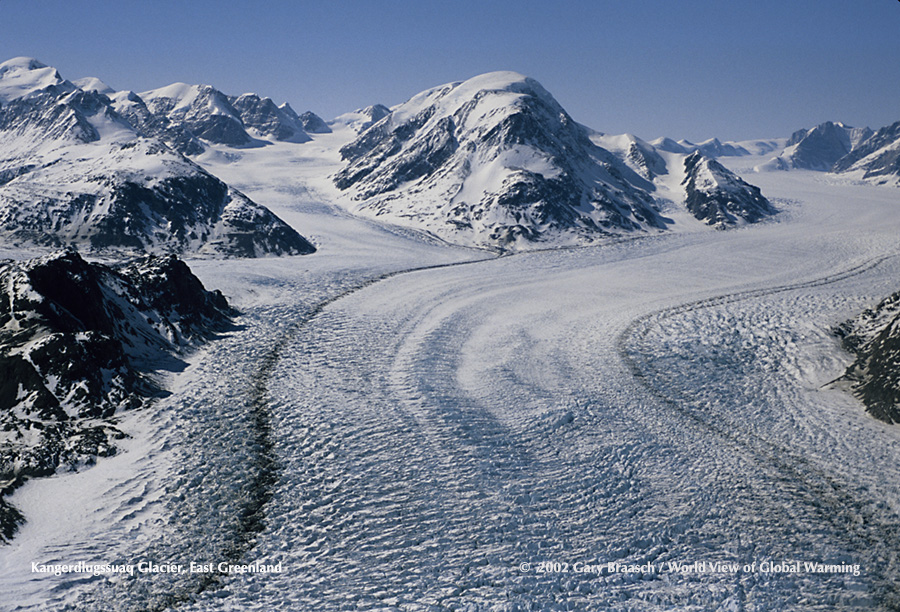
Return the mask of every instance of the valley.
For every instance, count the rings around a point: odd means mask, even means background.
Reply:
[[[601,185],[649,206],[670,222],[570,239],[589,226],[584,219],[532,241],[483,242],[484,233],[456,233],[433,221],[361,211],[358,193],[335,180],[348,165],[340,150],[360,137],[361,113],[331,121],[328,131],[247,148],[204,140],[190,171],[217,179],[298,232],[316,248],[312,255],[228,258],[187,251],[184,259],[206,288],[220,290],[237,311],[233,327],[186,357],[184,369],[157,373],[169,395],[138,409],[119,412],[120,451],[88,469],[31,480],[8,497],[27,520],[0,553],[0,590],[15,598],[10,610],[597,610],[894,610],[899,608],[900,428],[873,418],[853,395],[834,383],[853,360],[831,330],[899,289],[900,253],[895,235],[900,219],[896,189],[854,176],[803,169],[755,172],[776,155],[770,148],[722,156],[694,181],[728,205],[735,190],[764,194],[774,211],[715,227],[685,208],[690,153],[640,146],[637,158],[601,149],[611,138],[572,136],[624,180]],[[260,564],[283,571],[117,573],[110,575],[34,573],[31,566],[81,562],[191,568]],[[397,180],[398,193],[377,202],[394,210],[432,187]],[[388,114],[378,133],[387,139]]]

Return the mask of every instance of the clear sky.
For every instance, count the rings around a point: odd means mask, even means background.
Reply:
[[[900,3],[896,0],[762,0],[738,2],[727,0],[483,0],[477,1],[223,0],[0,0],[0,60],[25,55],[56,67],[66,79],[97,76],[115,89],[148,90],[175,82],[208,83],[231,95],[252,91],[292,105],[297,111],[312,110],[326,119],[374,103],[397,104],[424,89],[494,70],[514,70],[539,80],[578,121],[606,133],[632,132],[648,140],[663,135],[697,141],[716,136],[723,140],[786,136],[796,129],[831,120],[876,128],[900,120]]]

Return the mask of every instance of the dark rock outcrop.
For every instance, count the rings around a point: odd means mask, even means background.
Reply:
[[[125,435],[116,428],[115,415],[122,410],[134,408],[163,393],[149,374],[156,370],[181,368],[180,355],[227,328],[234,313],[220,292],[208,292],[184,263],[172,256],[149,256],[115,269],[87,262],[71,250],[33,260],[0,262],[0,470],[1,496],[29,478],[49,475],[61,468],[74,469],[116,452],[115,441]],[[9,538],[19,518],[8,504],[0,503],[0,539]]]
[[[325,121],[315,114],[310,111],[307,111],[299,115],[299,119],[306,133],[319,134],[331,133],[332,131]]]
[[[849,382],[853,392],[863,403],[871,416],[888,423],[900,423],[900,291],[881,301],[876,307],[866,310],[857,317],[838,326],[833,332],[841,339],[843,347],[857,357],[849,367],[841,379]]]
[[[142,134],[159,139],[183,155],[197,155],[204,152],[205,148],[198,138],[181,124],[170,120],[166,115],[155,114],[147,107],[142,98],[133,92],[119,92],[112,97],[114,108],[133,126]]]
[[[290,107],[286,105],[279,107],[269,98],[264,98],[254,94],[245,94],[238,97],[230,97],[229,101],[238,114],[244,126],[255,130],[260,136],[270,138],[277,141],[306,142],[310,140],[300,119]]]

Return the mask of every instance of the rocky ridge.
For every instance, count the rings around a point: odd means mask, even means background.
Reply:
[[[115,268],[86,262],[76,251],[68,250],[32,260],[0,262],[0,454],[0,497],[29,478],[50,475],[58,469],[74,469],[116,452],[115,441],[126,435],[117,429],[115,415],[123,410],[133,409],[164,393],[153,378],[153,371],[182,368],[181,356],[228,328],[234,312],[220,293],[207,291],[184,263],[173,256],[148,256]],[[0,498],[0,538],[9,538],[21,517]]]

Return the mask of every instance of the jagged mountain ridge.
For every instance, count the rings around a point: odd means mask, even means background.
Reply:
[[[229,96],[208,85],[190,85],[182,83],[176,83],[166,87],[141,93],[138,97],[143,101],[150,112],[159,120],[180,126],[198,139],[210,142],[238,147],[256,144],[258,138],[270,138],[277,141],[306,142],[310,139],[300,118],[287,103],[278,106],[269,98],[250,93],[237,96]]]
[[[332,126],[348,126],[355,134],[360,134],[377,122],[391,114],[391,110],[382,104],[374,104],[361,109],[340,115],[327,123]]]
[[[71,250],[31,260],[0,262],[0,471],[1,495],[22,483],[26,478],[51,474],[61,465],[75,466],[115,452],[115,439],[121,436],[112,417],[119,411],[138,406],[162,391],[147,374],[155,370],[182,367],[179,356],[225,328],[234,313],[220,293],[207,291],[184,263],[172,256],[148,256],[115,269],[87,262]],[[14,512],[0,500],[0,539],[9,537],[16,522]]]
[[[876,132],[868,127],[853,127],[840,122],[827,121],[811,128],[804,128],[794,131],[789,138],[723,143],[714,138],[697,145],[685,140],[676,141],[670,138],[659,138],[649,143],[655,150],[684,155],[698,151],[710,158],[753,155],[759,156],[772,152],[778,153],[766,162],[755,167],[755,171],[769,171],[799,169],[832,173],[872,183],[900,186],[900,122],[881,128]]]
[[[348,165],[334,177],[336,186],[353,194],[359,213],[420,226],[448,240],[488,247],[505,247],[549,240],[586,244],[600,237],[623,231],[666,228],[666,221],[657,211],[651,194],[655,187],[607,150],[592,143],[585,127],[578,125],[536,81],[512,72],[492,73],[425,91],[398,107],[361,133],[357,139],[340,150]]]
[[[309,242],[265,208],[259,206],[141,129],[152,117],[143,114],[145,123],[135,118],[147,109],[139,99],[129,99],[131,112],[119,113],[109,97],[92,89],[84,92],[53,69],[29,58],[16,58],[0,65],[0,235],[11,244],[53,246],[78,245],[83,248],[151,252],[184,252],[232,256],[250,256],[309,253],[315,250]],[[158,124],[159,131],[177,131],[177,126]]]
[[[743,146],[737,143],[728,142],[723,143],[717,138],[710,139],[697,144],[684,139],[677,141],[666,137],[662,137],[649,142],[654,148],[662,151],[684,155],[689,155],[698,151],[705,156],[710,158],[726,156],[741,156],[753,154]]]
[[[331,131],[326,122],[313,112],[307,111],[298,115],[288,103],[278,105],[270,98],[251,93],[234,96],[228,95],[209,85],[177,83],[138,94],[132,91],[115,91],[96,77],[87,77],[73,82],[81,89],[107,95],[113,102],[114,109],[148,135],[156,136],[184,155],[197,155],[205,150],[204,142],[238,147],[259,145],[267,139],[299,143],[308,142],[311,134],[323,134]]]
[[[668,169],[666,161],[659,153],[656,147],[633,135],[627,134],[613,136],[595,132],[591,132],[590,137],[593,142],[615,154],[632,169],[641,176],[650,181],[660,176],[668,174]]]

